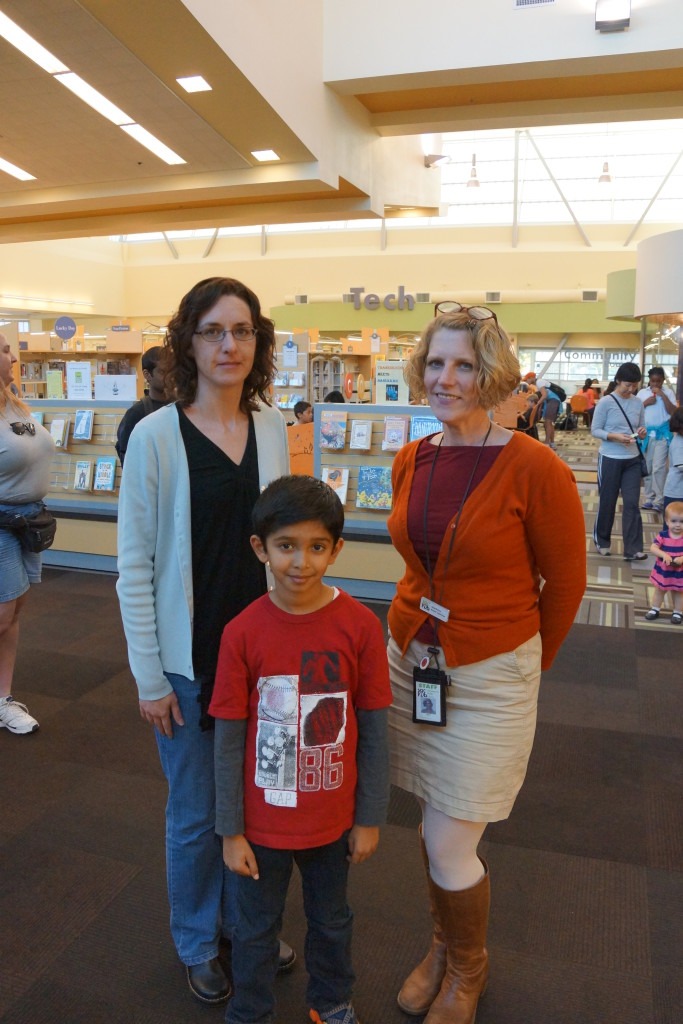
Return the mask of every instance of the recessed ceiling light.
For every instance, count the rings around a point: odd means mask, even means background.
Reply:
[[[72,71],[65,74],[58,74],[53,77],[103,116],[119,126],[132,123],[133,119]]]
[[[177,164],[183,164],[187,162],[140,125],[135,123],[120,125],[123,130],[142,145],[170,165]]]
[[[1,158],[0,159],[0,170],[4,171],[8,174],[22,181],[35,180],[35,176],[32,175],[13,164]]]
[[[0,35],[24,54],[49,73],[65,72],[69,69],[40,44],[4,14],[0,11]]]
[[[268,150],[252,151],[251,154],[258,162],[279,161],[280,157],[273,150],[269,149]]]
[[[190,76],[177,78],[176,81],[189,93],[208,91],[212,91],[212,88],[201,75],[196,75],[194,76]]]

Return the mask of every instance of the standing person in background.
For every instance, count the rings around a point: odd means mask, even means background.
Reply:
[[[539,391],[541,398],[544,404],[542,415],[545,433],[545,443],[553,450],[555,450],[555,424],[562,405],[562,400],[558,394],[552,390],[552,386],[551,382],[545,379],[536,379],[536,385]]]
[[[649,384],[638,392],[637,398],[642,402],[645,413],[645,425],[647,432],[646,446],[644,452],[648,470],[648,474],[644,480],[645,499],[641,508],[648,510],[662,511],[669,445],[671,438],[669,427],[669,419],[677,408],[675,394],[671,389],[665,386],[665,373],[662,367],[652,367],[648,372]]]
[[[669,467],[664,486],[663,513],[672,501],[683,501],[683,409],[679,406],[673,414],[669,422],[669,428],[673,437],[669,448]]]
[[[147,385],[148,392],[143,399],[139,400],[127,409],[120,422],[117,433],[116,451],[123,466],[128,440],[133,429],[144,417],[168,404],[168,400],[166,396],[163,370],[159,363],[163,350],[162,346],[155,346],[148,349],[143,355],[141,360],[143,377]]]
[[[391,538],[406,565],[390,609],[388,657],[394,699],[389,715],[392,782],[416,795],[424,812],[420,835],[434,927],[432,946],[425,960],[410,974],[397,997],[400,1008],[412,1015],[427,1014],[424,1024],[471,1024],[488,976],[486,940],[490,892],[488,867],[476,850],[488,822],[507,819],[523,781],[534,737],[540,671],[550,666],[573,621],[585,588],[585,524],[577,487],[569,467],[536,441],[492,423],[487,412],[507,398],[519,380],[519,364],[492,310],[449,303],[426,328],[405,369],[411,395],[426,396],[434,416],[443,423],[443,432],[405,445],[395,456],[392,473],[394,504],[388,523]]]
[[[595,405],[595,393],[592,378],[586,378],[585,382],[579,393],[585,397],[588,404],[585,412],[583,413],[585,426],[591,426]]]
[[[250,547],[252,507],[264,485],[289,471],[286,425],[280,413],[266,402],[266,391],[274,375],[274,324],[262,313],[258,297],[238,280],[216,277],[201,281],[185,295],[167,327],[162,364],[170,390],[177,400],[139,423],[130,438],[121,484],[118,524],[118,591],[131,669],[138,687],[141,718],[153,725],[169,791],[166,816],[167,874],[173,938],[192,993],[203,1003],[227,1002],[231,988],[218,958],[219,941],[232,935],[233,891],[215,827],[214,747],[213,721],[208,714],[221,635],[226,623],[266,591],[265,570]],[[281,967],[293,963],[294,953],[282,944]]]
[[[600,400],[595,409],[591,430],[593,435],[601,440],[598,457],[598,476],[599,502],[593,537],[598,554],[610,556],[611,535],[619,492],[623,498],[622,527],[624,559],[630,561],[648,558],[643,551],[643,527],[639,504],[641,473],[638,441],[646,436],[643,406],[633,395],[642,376],[639,368],[635,363],[630,362],[621,365],[616,372],[614,389]]]
[[[54,442],[48,431],[32,419],[28,406],[15,395],[13,389],[13,364],[17,361],[4,334],[0,333],[0,513],[14,513],[29,516],[37,512],[49,488],[51,463],[54,452]],[[14,700],[11,691],[19,637],[19,616],[31,584],[41,581],[42,554],[25,551],[15,533],[0,527],[0,727],[16,734],[29,734],[38,730],[40,724],[29,713],[25,705]]]

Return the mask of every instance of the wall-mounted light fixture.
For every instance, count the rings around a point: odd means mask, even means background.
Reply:
[[[602,174],[599,177],[598,182],[602,184],[611,183],[612,179],[609,169],[608,163],[606,160],[603,164]]]
[[[428,154],[424,156],[424,163],[425,167],[429,168],[443,165],[444,164],[450,162],[450,157],[445,154]]]
[[[466,187],[470,188],[473,187],[480,187],[480,183],[477,176],[476,163],[476,154],[473,154],[469,180],[467,182]]]
[[[595,17],[595,30],[602,32],[622,31],[630,26],[631,0],[596,0]]]

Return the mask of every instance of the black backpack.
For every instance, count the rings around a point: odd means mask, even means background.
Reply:
[[[565,389],[559,385],[548,381],[548,388],[552,390],[558,397],[562,402],[565,402],[567,397]]]

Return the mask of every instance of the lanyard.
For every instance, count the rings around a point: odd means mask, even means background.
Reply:
[[[489,427],[479,450],[454,522],[452,528],[446,558],[440,594],[438,603],[441,604],[446,581],[448,568],[453,548],[456,532],[465,503],[469,495],[474,478],[485,446],[492,428],[492,423],[489,423]],[[425,554],[430,586],[430,599],[434,601],[434,591],[433,570],[430,557],[427,532],[428,514],[428,507],[436,461],[443,441],[443,433],[433,459],[428,479],[423,516],[423,536],[425,548]],[[434,656],[438,668],[438,627],[436,618],[432,617],[434,632],[434,639],[433,646],[428,648],[429,652]]]

